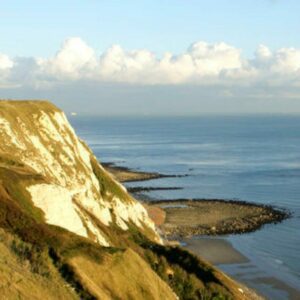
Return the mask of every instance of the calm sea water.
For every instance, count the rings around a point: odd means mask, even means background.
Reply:
[[[238,199],[267,204],[289,209],[293,214],[292,218],[276,225],[267,225],[257,232],[241,235],[234,235],[225,237],[236,248],[251,260],[246,264],[228,265],[220,266],[223,270],[260,291],[272,299],[281,299],[296,298],[295,294],[288,294],[282,286],[286,284],[299,292],[300,299],[300,157],[300,116],[245,116],[241,117],[201,116],[186,118],[120,118],[72,117],[71,122],[79,135],[87,142],[99,159],[146,171],[156,171],[166,174],[190,174],[186,177],[176,178],[166,178],[139,183],[131,183],[130,185],[160,186],[182,187],[182,190],[154,191],[148,194],[158,199],[184,198],[213,198]],[[275,277],[279,282],[267,280]]]

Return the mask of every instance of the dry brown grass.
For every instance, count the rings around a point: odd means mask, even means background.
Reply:
[[[128,299],[154,299],[161,300],[176,299],[174,294],[168,285],[164,281],[160,279],[147,263],[137,254],[132,249],[127,249],[126,251],[118,253],[113,256],[106,256],[101,264],[96,264],[92,261],[82,256],[71,258],[71,264],[75,269],[81,280],[98,299],[120,299],[124,300]]]
[[[0,230],[0,251],[1,255],[0,260],[0,298],[3,299],[51,299],[78,299],[77,295],[72,290],[61,277],[58,271],[49,263],[49,267],[47,276],[42,275],[32,271],[31,264],[25,257],[21,257],[12,251],[12,244],[23,245],[23,242],[15,236],[8,233],[1,229]]]

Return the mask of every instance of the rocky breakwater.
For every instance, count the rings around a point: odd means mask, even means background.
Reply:
[[[268,223],[277,223],[289,217],[290,213],[285,210],[276,208],[272,206],[233,200],[209,199],[195,199],[191,200],[185,199],[180,199],[176,200],[167,200],[151,202],[155,207],[163,211],[164,221],[159,224],[162,230],[166,236],[178,237],[184,237],[196,235],[212,235],[237,234],[249,232],[256,230]]]

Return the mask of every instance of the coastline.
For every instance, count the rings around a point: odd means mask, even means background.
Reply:
[[[189,237],[197,235],[210,235],[217,236],[229,234],[240,234],[254,231],[260,229],[263,225],[273,223],[278,223],[290,217],[290,213],[286,210],[273,207],[273,206],[238,200],[210,199],[177,199],[163,200],[151,199],[151,197],[141,197],[141,193],[156,190],[178,190],[182,188],[178,187],[153,187],[141,186],[139,187],[129,187],[128,190],[134,197],[143,202],[145,207],[156,225],[167,239],[177,240],[183,237]],[[143,181],[154,179],[172,177],[180,177],[188,175],[166,175],[154,172],[142,172],[108,162],[102,164],[116,179],[124,183],[126,182]]]
[[[171,175],[163,174],[156,172],[145,172],[131,169],[127,167],[116,165],[115,163],[111,162],[101,162],[102,166],[114,176],[115,176],[117,180],[123,183],[128,182],[134,182],[152,180],[152,179],[167,178],[185,177],[189,175],[188,174],[180,175],[175,175],[177,174]]]
[[[250,289],[254,289],[258,293],[265,296],[268,299],[289,299],[294,300],[299,299],[299,291],[271,274],[254,273],[255,267],[251,259],[242,254],[230,241],[219,236],[206,236],[196,237],[198,236],[191,238],[183,238],[181,241],[185,248],[199,256],[218,268],[220,270],[228,274],[230,273],[230,277],[247,285]]]
[[[214,265],[220,270],[228,274],[238,282],[242,282],[261,295],[268,298],[273,299],[274,291],[286,296],[280,299],[296,299],[299,295],[299,291],[278,278],[271,275],[267,276],[255,275],[253,280],[249,280],[248,275],[248,271],[244,270],[245,278],[240,277],[241,271],[239,270],[235,273],[230,269],[235,267],[243,269],[244,265],[248,265],[249,257],[241,252],[235,246],[227,237],[225,231],[222,235],[214,230],[214,232],[203,234],[199,236],[191,234],[183,235],[175,235],[165,236],[169,245],[180,245],[191,252],[206,260]],[[133,186],[131,185],[129,189],[135,198],[141,201],[147,209],[149,214],[155,221],[159,228],[163,225],[166,219],[166,211],[161,209],[157,204],[163,204],[158,199],[154,199],[146,193],[161,188],[142,186]],[[267,205],[246,202],[234,200],[230,201],[222,199],[193,199],[198,201],[206,202],[214,200],[219,203],[235,204],[244,207],[260,208],[272,213],[275,211],[276,217],[253,227],[251,230],[231,231],[234,234],[242,234],[260,229],[264,224],[273,223],[278,223],[291,216],[287,210]],[[129,178],[122,178],[121,182],[140,181],[155,179],[152,174],[159,174],[157,173],[150,173],[133,170],[129,168],[121,167],[122,170],[126,169],[126,174]],[[176,200],[188,202],[192,199],[174,199],[169,201],[172,206]],[[183,177],[181,176],[172,175],[170,176],[159,176],[155,178],[174,177]],[[166,190],[171,189],[180,189],[180,187],[162,187]],[[135,179],[130,178],[132,171],[135,175]],[[118,179],[118,170],[113,175]],[[120,167],[110,164],[110,168]],[[210,257],[205,254],[209,253]],[[244,218],[243,221],[248,220]],[[163,234],[162,228],[161,233]]]

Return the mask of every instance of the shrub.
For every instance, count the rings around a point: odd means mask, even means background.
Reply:
[[[11,244],[11,249],[19,259],[20,261],[24,262],[28,261],[30,264],[30,268],[33,273],[37,273],[43,276],[48,277],[50,276],[50,272],[48,264],[48,257],[47,252],[46,250],[30,244],[24,242],[20,240],[14,239]]]

